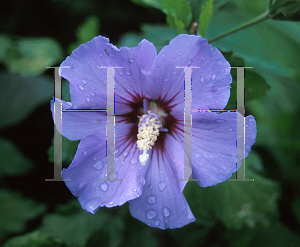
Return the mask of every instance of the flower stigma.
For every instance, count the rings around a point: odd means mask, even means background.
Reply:
[[[139,157],[139,159],[142,165],[145,166],[148,159],[149,159],[149,154],[146,152],[149,150],[153,147],[156,140],[159,135],[159,131],[163,131],[167,132],[169,130],[162,128],[162,123],[160,115],[156,113],[152,113],[148,108],[148,103],[146,99],[145,98],[143,102],[145,114],[140,117],[139,124],[138,123],[137,145],[138,149],[143,152]],[[153,102],[152,106],[156,106],[157,105]]]

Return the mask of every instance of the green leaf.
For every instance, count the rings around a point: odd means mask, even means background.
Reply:
[[[213,43],[213,45],[222,50],[227,51],[234,51],[235,56],[243,57],[247,66],[251,66],[258,70],[265,71],[278,75],[290,77],[296,79],[300,78],[300,72],[299,68],[300,60],[300,31],[299,33],[300,23],[292,22],[281,22],[269,20],[256,25],[233,34]],[[232,3],[230,7],[221,9],[223,10],[215,14],[207,34],[208,39],[218,36],[238,26],[242,23],[254,18]]]
[[[222,221],[225,226],[229,228],[240,229],[244,227],[251,228],[258,226],[269,226],[278,221],[278,209],[275,201],[279,198],[280,192],[279,184],[256,173],[251,165],[251,163],[259,161],[255,158],[253,159],[252,151],[246,161],[246,178],[254,179],[254,181],[226,181],[214,186],[204,188],[200,187],[194,182],[188,183],[184,192],[191,207],[192,211],[199,222],[206,225],[214,224],[215,220],[218,218]]]
[[[113,216],[108,213],[108,209],[104,208],[100,208],[96,214],[94,215],[87,212],[81,208],[77,200],[74,200],[69,203],[58,207],[55,213],[46,216],[43,221],[42,227],[40,228],[41,232],[46,232],[61,239],[69,245],[73,247],[80,246],[99,246],[99,240],[97,245],[88,245],[88,241],[94,242],[95,235],[99,235],[103,240],[105,237],[105,244],[102,246],[119,246],[122,242],[124,226],[119,216]],[[90,238],[94,239],[89,240]]]
[[[143,6],[145,5],[153,7],[159,9],[161,9],[161,0],[132,0],[132,2]]]
[[[245,69],[245,76],[244,83],[246,108],[248,102],[254,99],[260,99],[266,97],[268,92],[271,88],[268,84],[266,80],[259,74],[258,74],[256,70],[252,68],[247,68],[249,69]],[[229,109],[236,109],[237,105],[236,106],[237,96],[237,68],[232,68],[231,70],[232,80],[230,93],[230,97],[227,106],[224,108]],[[225,59],[229,62],[232,67],[245,67],[245,63],[242,58],[233,56],[233,52],[223,52]]]
[[[154,25],[142,24],[141,29],[143,32],[143,34],[140,34],[128,33],[121,37],[118,47],[124,47],[122,46],[131,47],[136,47],[142,39],[146,39],[155,45],[156,48],[158,52],[165,46],[169,44],[170,41],[178,35],[178,32],[172,28],[166,25],[162,25],[158,24]]]
[[[188,1],[184,0],[162,0],[161,5],[162,10],[167,16],[167,20],[168,24],[174,28],[180,33],[184,33],[185,31],[186,30],[190,28],[192,17],[191,7]]]
[[[51,145],[48,150],[48,158],[49,162],[54,162],[55,164],[59,164],[62,162],[66,164],[68,166],[72,161],[73,160],[80,141],[71,141],[66,138],[62,136],[62,160],[54,160],[54,152],[55,152],[53,140]]]
[[[33,166],[31,162],[25,157],[23,155],[15,146],[13,143],[7,140],[0,138],[0,178],[4,176],[16,176],[28,172],[32,167]]]
[[[205,4],[203,5],[201,9],[201,13],[199,19],[199,23],[200,33],[202,37],[205,37],[207,28],[209,27],[210,23],[213,13],[213,0],[207,0]]]
[[[34,231],[23,235],[21,236],[17,236],[10,239],[2,246],[5,247],[29,247],[27,246],[34,247],[66,247],[66,246],[59,238],[51,236],[50,234],[46,233],[42,233],[38,231]]]
[[[77,48],[80,44],[85,43],[91,40],[95,37],[99,35],[100,27],[100,22],[98,17],[96,16],[90,16],[76,29],[76,33],[77,41],[74,43],[70,44],[69,48],[68,49],[69,53],[70,53]]]
[[[281,225],[275,225],[277,226],[273,226],[266,228],[261,229],[252,239],[248,247],[253,247],[251,246],[260,247],[270,246],[275,247],[284,247],[288,246],[291,247],[295,246],[299,246],[300,240],[300,239],[299,235],[293,232],[292,232],[285,227]]]
[[[0,74],[1,97],[0,100],[0,114],[1,118],[0,127],[1,128],[18,123],[31,113],[36,107],[40,105],[50,101],[53,96],[53,81],[45,77],[23,77],[15,75],[4,74]]]
[[[62,49],[59,43],[55,40],[51,38],[42,37],[40,38],[20,38],[15,41],[11,42],[10,46],[5,50],[5,57],[2,61],[6,67],[8,71],[12,73],[16,73],[25,76],[36,76],[41,74],[47,70],[46,66],[47,67],[54,65],[61,60],[62,56]]]
[[[41,215],[46,209],[46,207],[44,204],[40,204],[28,198],[24,198],[18,193],[12,192],[5,190],[0,190],[0,202],[1,200],[0,209],[0,242],[7,234],[18,233],[23,232],[26,228],[26,222],[30,220],[34,219]]]

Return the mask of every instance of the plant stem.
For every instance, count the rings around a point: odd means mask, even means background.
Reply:
[[[267,11],[262,14],[245,23],[240,26],[229,31],[219,36],[208,41],[208,43],[211,43],[221,39],[232,34],[247,28],[257,24],[266,20],[269,19],[269,11]]]

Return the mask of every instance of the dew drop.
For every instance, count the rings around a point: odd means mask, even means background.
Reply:
[[[85,84],[87,83],[86,80],[82,80],[82,83]]]
[[[166,54],[162,54],[162,57],[166,56],[164,55]]]
[[[95,87],[91,87],[93,91],[95,88]]]
[[[115,56],[111,53],[109,53],[109,56],[111,57]]]
[[[149,222],[146,224],[149,226],[151,226],[151,223]]]
[[[95,189],[97,191],[101,188],[98,186],[96,186]]]
[[[220,122],[221,123],[226,121],[223,119],[217,119],[216,122]]]
[[[148,195],[146,199],[148,203],[150,205],[151,205],[156,203],[156,199],[157,200],[155,195],[149,195],[149,197]]]
[[[201,57],[201,60],[204,61],[205,59],[205,57]]]
[[[164,81],[166,82],[169,81],[168,77],[167,79],[166,77]]]
[[[248,127],[250,125],[246,124],[245,123],[245,127]]]
[[[177,72],[175,71],[173,72],[174,76]]]
[[[249,122],[250,120],[251,122],[255,120],[253,118],[249,118]]]
[[[109,202],[109,205],[112,205],[113,203],[113,201]]]
[[[67,107],[68,106],[72,106],[72,103],[70,102],[66,102]]]
[[[228,131],[231,132],[235,129],[232,128],[229,128]]]
[[[93,169],[97,170],[97,171],[101,170],[104,166],[102,161],[100,161],[98,162],[93,165]]]
[[[82,91],[84,91],[84,89],[82,85],[78,84],[78,88]]]
[[[93,159],[95,162],[97,159],[97,157],[95,155]]]
[[[101,183],[100,187],[102,191],[106,192],[108,190],[109,186],[106,182],[102,182],[104,183]]]
[[[192,61],[190,61],[192,60],[188,61],[188,65],[191,65]]]
[[[216,74],[212,74],[212,80],[215,80],[216,78]]]
[[[204,76],[203,78],[202,76],[200,80],[203,84],[205,81]]]
[[[113,180],[117,179],[118,175],[118,172],[112,172],[108,175],[108,179],[111,181],[115,181]]]
[[[159,69],[159,67],[157,67],[156,70],[157,72]]]
[[[128,61],[131,63],[135,61],[134,59],[129,59]]]
[[[90,98],[86,97],[86,101],[89,102],[90,102]]]
[[[114,155],[115,153],[116,155],[119,151],[119,149],[115,149]]]
[[[158,185],[159,192],[160,190],[162,192],[167,186],[164,182],[160,182]]]
[[[129,76],[131,73],[129,71],[125,71],[125,74]]]
[[[171,212],[169,208],[165,206],[162,208],[162,213],[165,218],[169,217],[171,214]]]
[[[157,215],[157,211],[153,209],[148,209],[145,214],[146,218],[150,220],[156,217]]]
[[[90,92],[90,95],[93,97],[96,95],[92,92]]]
[[[126,163],[123,159],[123,161],[121,161],[121,165],[124,165]]]
[[[87,154],[87,150],[84,149],[83,151],[83,155],[86,155]]]
[[[148,187],[151,191],[153,187],[152,184],[149,184]]]
[[[121,70],[119,70],[119,74],[122,75],[123,73],[123,71]]]
[[[141,176],[139,179],[139,182],[142,186],[145,185],[145,178]]]
[[[179,55],[182,55],[181,51],[180,53],[179,51]]]
[[[128,152],[129,151],[124,151],[123,154],[125,156],[127,156]]]
[[[99,53],[99,56],[102,57],[104,55],[101,53]]]
[[[157,219],[154,221],[155,226],[159,226],[160,225],[160,221],[161,220]]]
[[[133,157],[131,161],[131,164],[134,165],[137,163],[137,158],[135,157]]]

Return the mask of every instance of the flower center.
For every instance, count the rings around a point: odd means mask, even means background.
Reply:
[[[156,140],[159,135],[159,130],[162,126],[159,115],[151,112],[152,111],[148,110],[148,114],[144,114],[140,119],[138,127],[138,131],[137,138],[138,138],[137,145],[140,151],[143,151],[143,154],[139,156],[139,159],[142,165],[144,166],[149,158],[149,154],[147,154],[147,150],[152,149]]]
[[[162,127],[162,123],[160,115],[156,113],[152,113],[148,108],[148,103],[146,99],[144,99],[144,108],[145,114],[140,117],[139,124],[138,123],[137,146],[141,152],[142,150],[143,152],[139,157],[140,162],[144,166],[149,158],[149,154],[146,152],[149,150],[153,147],[156,140],[159,135],[159,131],[168,131],[167,129],[163,129]]]

